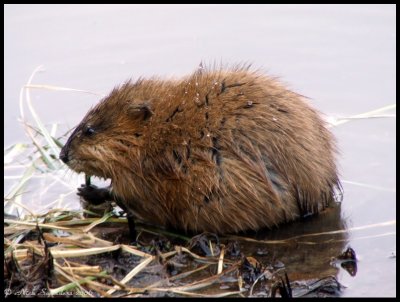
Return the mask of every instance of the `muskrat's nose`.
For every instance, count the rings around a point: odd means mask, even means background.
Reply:
[[[61,151],[59,157],[64,163],[67,163],[69,161],[68,156],[68,152],[67,148],[64,147],[66,146],[64,146]]]

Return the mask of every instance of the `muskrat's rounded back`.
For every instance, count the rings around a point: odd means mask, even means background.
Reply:
[[[69,139],[63,150],[68,156],[67,164],[75,171],[112,179],[113,192],[133,213],[150,222],[195,232],[206,231],[225,233],[273,226],[321,211],[334,199],[335,189],[340,186],[335,161],[335,140],[318,114],[303,97],[287,89],[276,80],[260,73],[251,71],[246,68],[234,68],[226,70],[214,70],[200,69],[193,74],[180,80],[142,79],[136,82],[128,82],[115,89],[88,113]]]

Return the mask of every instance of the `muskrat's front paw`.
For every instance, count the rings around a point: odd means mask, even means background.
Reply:
[[[77,193],[80,197],[80,201],[81,205],[86,211],[83,216],[88,218],[92,217],[96,217],[104,215],[104,213],[112,211],[113,207],[111,199],[109,190],[104,188],[98,188],[94,185],[90,185],[82,184]]]
[[[78,190],[77,195],[81,196],[84,200],[92,204],[97,205],[98,205],[107,201],[111,199],[110,193],[109,189],[103,188],[98,188],[98,187],[94,185],[90,185],[82,184],[80,188],[78,188]]]

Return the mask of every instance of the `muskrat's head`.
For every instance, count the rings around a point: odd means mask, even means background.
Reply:
[[[141,153],[140,148],[143,144],[143,134],[148,126],[148,123],[153,113],[150,105],[150,101],[145,100],[135,93],[135,86],[139,85],[128,82],[120,87],[115,89],[97,105],[89,111],[70,136],[60,153],[60,159],[76,172],[83,172],[90,175],[113,179],[116,173],[122,173],[127,170],[136,170],[140,164],[138,161]]]

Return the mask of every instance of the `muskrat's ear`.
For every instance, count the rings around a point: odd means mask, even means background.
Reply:
[[[153,112],[151,108],[150,102],[141,102],[143,103],[130,104],[127,111],[128,115],[133,118],[138,119],[146,120],[150,118],[153,114]]]

